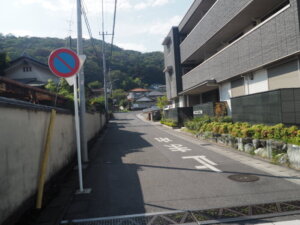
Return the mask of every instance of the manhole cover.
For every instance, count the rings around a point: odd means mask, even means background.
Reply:
[[[260,179],[259,178],[259,177],[254,175],[246,174],[235,174],[237,175],[232,175],[228,176],[228,178],[234,181],[241,182],[254,182]]]

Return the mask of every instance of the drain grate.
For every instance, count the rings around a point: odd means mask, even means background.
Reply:
[[[74,225],[169,225],[173,224],[184,225],[213,224],[217,224],[236,221],[266,218],[270,217],[292,215],[300,213],[300,201],[292,201],[288,202],[280,202],[264,204],[233,207],[192,211],[175,211],[163,213],[156,213],[132,215],[100,218],[85,219],[67,220],[61,222],[61,224]]]
[[[234,181],[241,182],[254,182],[259,180],[259,177],[254,175],[248,174],[235,174],[237,175],[232,175],[228,176],[228,178]]]

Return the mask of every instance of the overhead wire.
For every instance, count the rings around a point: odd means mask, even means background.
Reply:
[[[117,7],[117,0],[115,0],[114,6],[114,10],[113,23],[112,33],[111,44],[111,57],[112,59],[113,47],[114,40],[115,30],[116,19]]]
[[[84,5],[86,4],[82,4],[82,13],[84,17],[85,22],[87,29],[91,42],[92,47],[95,55],[98,59],[97,62],[99,65],[100,67],[100,62],[101,58],[98,51],[97,50],[94,38],[93,37],[91,29],[88,18],[86,12],[86,7]]]
[[[93,50],[95,54],[98,59],[97,61],[100,67],[100,65],[101,57],[98,52],[96,46],[92,33],[91,29],[87,15],[86,7],[84,1],[85,0],[81,0],[83,1],[82,8],[82,13],[84,17],[85,22],[87,29],[91,42]],[[109,64],[108,62],[109,72],[111,69],[111,61],[113,57],[113,48],[115,33],[116,20],[117,10],[117,0],[114,0],[114,7],[113,22],[110,47]],[[104,1],[102,0],[102,35],[107,35],[105,34],[104,33],[105,26],[104,15]],[[104,48],[104,49],[101,50],[105,52],[105,43],[103,44]],[[111,83],[111,79],[109,75],[108,78]],[[104,38],[103,41],[105,41]]]

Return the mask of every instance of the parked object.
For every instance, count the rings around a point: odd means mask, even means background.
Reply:
[[[147,120],[154,121],[159,121],[161,118],[161,111],[157,106],[153,106],[150,108],[144,109],[143,112],[145,114],[147,114]]]

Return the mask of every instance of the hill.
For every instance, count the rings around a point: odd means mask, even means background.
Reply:
[[[112,51],[112,58],[110,58],[111,48],[109,44],[105,44],[107,54],[108,64],[111,70],[110,73],[114,88],[129,89],[139,86],[147,86],[155,83],[164,84],[163,63],[163,52],[158,52],[142,53],[137,51],[125,50],[116,46],[113,46]],[[9,58],[12,60],[20,56],[24,53],[42,62],[47,63],[48,57],[51,51],[57,48],[66,47],[71,47],[71,49],[76,50],[76,39],[71,40],[69,39],[30,37],[16,37],[12,35],[4,35],[0,34],[0,52],[6,52]],[[103,81],[102,64],[102,58],[98,59],[93,50],[91,40],[84,39],[83,42],[84,53],[87,57],[84,70],[87,84],[94,81]],[[97,51],[101,57],[102,55],[101,51],[102,41],[95,39],[94,40]]]

